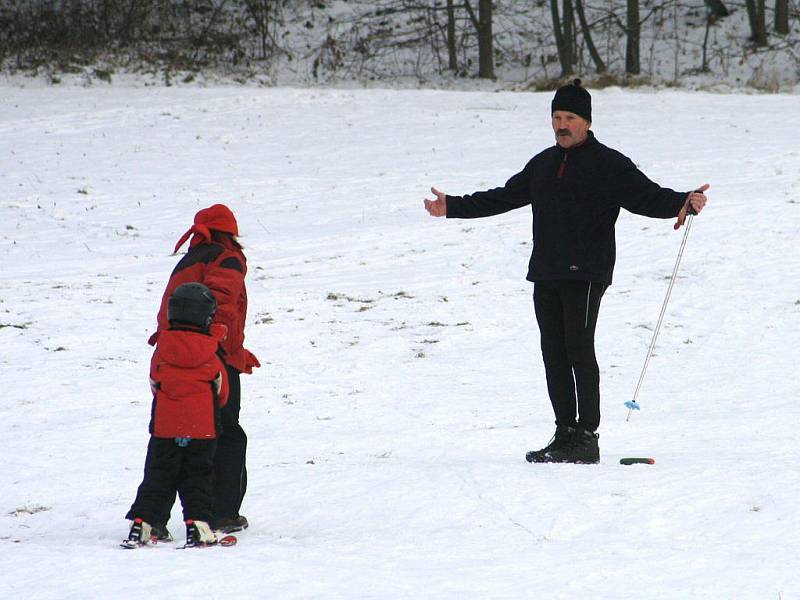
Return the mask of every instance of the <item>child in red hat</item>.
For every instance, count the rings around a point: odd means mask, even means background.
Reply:
[[[219,304],[213,321],[227,327],[227,336],[222,344],[224,361],[230,387],[228,403],[220,412],[222,432],[219,436],[214,464],[214,477],[212,519],[211,524],[216,529],[229,533],[248,527],[249,523],[239,512],[247,485],[246,455],[247,437],[239,422],[240,404],[240,373],[251,374],[253,368],[261,366],[258,359],[244,347],[244,332],[247,310],[247,295],[245,283],[247,264],[242,247],[238,241],[239,230],[237,221],[232,211],[223,204],[215,204],[196,213],[192,227],[181,236],[175,247],[175,254],[189,240],[189,249],[173,270],[165,290],[158,316],[158,329],[149,340],[154,345],[168,325],[168,299],[175,288],[186,282],[200,282],[209,287]],[[165,524],[169,518],[169,505],[154,526],[157,537],[170,538]]]

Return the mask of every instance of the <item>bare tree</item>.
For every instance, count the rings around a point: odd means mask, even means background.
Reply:
[[[607,69],[594,44],[591,35],[591,30],[586,18],[582,0],[575,0],[575,8],[578,15],[579,21],[584,39],[596,69],[597,73],[605,73]]]
[[[775,0],[775,16],[774,31],[779,34],[786,35],[789,33],[789,11],[788,0]]]
[[[458,71],[458,67],[456,41],[456,34],[455,11],[453,0],[447,0],[446,6],[447,12],[447,16],[446,37],[448,53],[448,68],[455,73]]]
[[[270,29],[275,11],[279,8],[278,3],[273,0],[245,0],[245,5],[248,13],[253,22],[253,29],[258,37],[260,58],[265,61],[271,53]]]
[[[469,0],[465,0],[465,7],[474,26],[478,34],[479,48],[479,78],[494,79],[494,42],[492,30],[492,22],[493,18],[492,13],[492,0],[479,0],[478,8],[480,9],[477,18]]]
[[[479,76],[482,78],[494,79],[495,75],[494,70],[494,59],[493,17],[493,11],[492,0],[479,0],[479,20],[480,24],[479,37]]]
[[[709,72],[708,61],[708,42],[711,26],[715,20],[714,11],[707,2],[707,8],[706,23],[703,43],[702,46],[702,64],[700,70],[704,73]]]
[[[640,36],[641,26],[638,0],[627,0],[626,36],[626,73],[630,75],[638,75],[640,72]]]
[[[574,74],[575,57],[574,20],[574,16],[572,0],[563,0],[562,9],[562,16],[559,15],[558,4],[558,0],[551,0],[550,4],[553,23],[553,28],[559,59],[561,66],[561,77],[566,77]]]
[[[765,0],[746,0],[746,5],[751,31],[751,38],[757,47],[767,46],[767,36],[765,10]]]

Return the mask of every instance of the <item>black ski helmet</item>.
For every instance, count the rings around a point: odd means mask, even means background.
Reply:
[[[211,325],[217,307],[217,303],[212,293],[208,287],[198,282],[193,282],[180,285],[174,290],[169,299],[168,306],[168,319],[170,323],[194,325],[206,329]]]

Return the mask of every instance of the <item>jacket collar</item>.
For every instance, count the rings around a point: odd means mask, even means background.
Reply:
[[[592,130],[588,130],[586,139],[580,144],[576,146],[566,149],[557,144],[556,143],[556,148],[558,149],[562,156],[568,154],[572,155],[576,152],[580,152],[585,149],[593,146],[599,143],[596,139]]]

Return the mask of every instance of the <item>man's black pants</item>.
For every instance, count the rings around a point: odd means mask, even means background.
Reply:
[[[213,462],[217,440],[192,440],[184,447],[178,446],[173,438],[166,439],[151,437],[148,446],[143,480],[137,491],[136,498],[127,515],[127,519],[141,518],[151,524],[165,524],[168,517],[168,510],[173,504],[176,490],[180,497],[183,508],[184,521],[188,519],[207,521],[211,518],[211,497]]]
[[[229,394],[227,404],[220,410],[221,426],[221,433],[219,437],[214,461],[213,514],[215,519],[237,517],[247,488],[246,454],[247,436],[239,422],[241,396],[240,385],[240,371],[226,365],[229,385]]]
[[[534,285],[534,306],[541,337],[541,346],[546,374],[548,391],[558,426],[578,427],[595,432],[600,422],[599,370],[594,350],[594,337],[601,298],[606,288],[605,284],[580,281],[564,281],[537,281]]]

